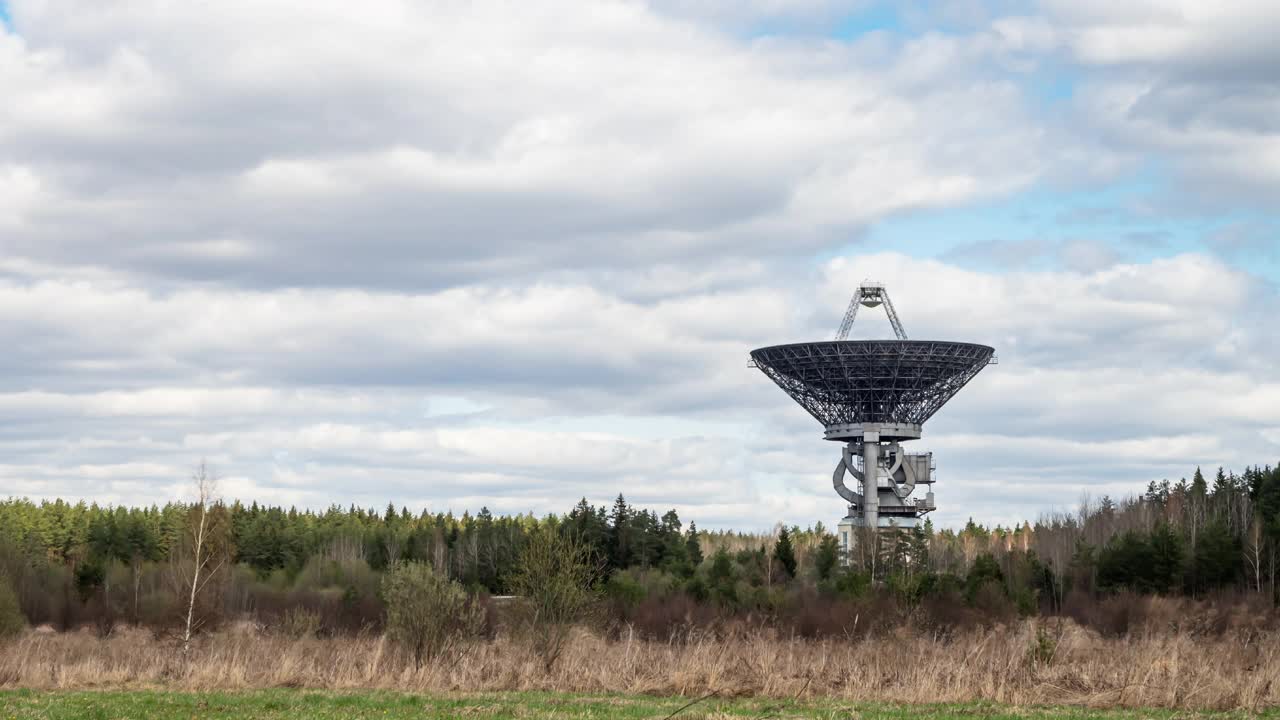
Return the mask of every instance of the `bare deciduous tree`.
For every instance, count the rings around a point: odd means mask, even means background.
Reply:
[[[188,511],[185,525],[176,545],[170,554],[170,564],[173,581],[179,596],[184,599],[179,635],[184,654],[189,651],[191,640],[210,619],[215,592],[226,571],[230,556],[230,536],[226,513],[217,496],[217,476],[202,461],[192,478],[196,497]]]
[[[1247,567],[1253,579],[1255,590],[1261,594],[1263,575],[1263,549],[1265,541],[1262,530],[1262,519],[1255,516],[1245,537],[1244,550]]]

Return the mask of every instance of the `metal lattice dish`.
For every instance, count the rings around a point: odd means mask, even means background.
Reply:
[[[991,347],[969,343],[937,341],[888,340],[850,341],[846,340],[788,344],[760,348],[751,352],[751,359],[763,372],[823,425],[866,423],[899,423],[922,424],[933,415],[991,361],[995,351]]]

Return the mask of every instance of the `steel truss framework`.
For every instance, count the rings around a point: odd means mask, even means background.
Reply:
[[[994,355],[994,348],[969,343],[897,340],[829,341],[770,346],[752,351],[752,360],[764,373],[825,426],[841,423],[906,423],[923,424],[988,364]]]
[[[882,304],[898,340],[908,340],[907,336],[886,289],[881,283],[864,282],[853,295],[841,325],[834,339],[838,341],[846,340],[856,319],[860,306],[875,307]]]

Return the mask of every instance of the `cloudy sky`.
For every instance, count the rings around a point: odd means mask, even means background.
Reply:
[[[617,495],[715,527],[767,528],[777,521],[832,524],[844,511],[829,482],[839,452],[814,421],[746,361],[754,346],[830,337],[861,279],[886,282],[910,336],[990,343],[1000,358],[931,421],[916,448],[934,450],[939,469],[937,524],[1010,522],[1075,505],[1083,493],[1123,495],[1202,466],[1236,468],[1280,459],[1280,211],[1279,4],[1230,2],[717,0],[466,2],[0,0],[0,495],[149,504],[181,495],[193,465],[207,457],[229,497],[314,507],[355,504],[545,513]],[[889,335],[884,317],[864,312],[855,337]]]

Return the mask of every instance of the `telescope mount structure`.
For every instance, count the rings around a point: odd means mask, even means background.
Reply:
[[[909,340],[884,285],[866,281],[856,290],[834,340],[771,346],[751,351],[751,362],[824,426],[824,439],[844,444],[832,478],[835,492],[848,503],[848,513],[839,524],[841,544],[846,552],[859,529],[914,528],[927,513],[936,509],[932,487],[935,471],[931,453],[907,453],[901,443],[921,438],[923,424],[986,366],[996,362],[993,347],[963,342]],[[847,340],[861,307],[884,307],[896,337],[891,340]],[[928,487],[923,498],[912,497],[918,486]],[[858,483],[857,491],[846,484],[846,476]]]

